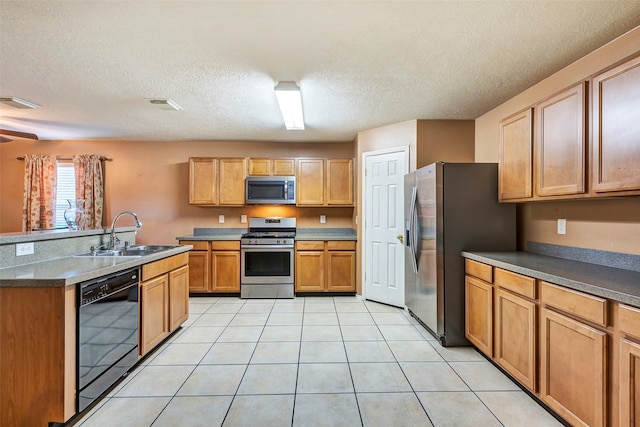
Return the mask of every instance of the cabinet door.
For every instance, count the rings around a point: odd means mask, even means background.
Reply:
[[[624,338],[620,339],[620,367],[619,372],[620,392],[619,396],[620,400],[619,406],[620,426],[635,426],[640,424],[640,344]]]
[[[208,251],[192,251],[189,252],[189,291],[194,293],[209,292],[210,273],[209,271],[210,257]]]
[[[326,186],[327,192],[327,199],[326,201],[328,205],[353,205],[353,163],[351,159],[328,159],[326,168],[327,172],[327,182]]]
[[[540,342],[541,347],[540,360],[541,389],[540,396],[545,403],[573,425],[602,426],[606,423],[607,348],[607,337],[605,333],[582,323],[543,307],[541,311]]]
[[[211,290],[214,292],[240,292],[240,251],[215,251],[211,253],[212,276],[212,283]]]
[[[324,251],[296,251],[295,274],[295,288],[296,292],[320,292],[325,290],[325,260]]]
[[[632,190],[640,189],[640,55],[623,64],[594,77],[592,106],[593,110],[592,153],[592,188],[597,192]]]
[[[178,328],[182,323],[188,319],[189,313],[189,266],[184,266],[169,273],[169,330],[172,331]]]
[[[244,158],[227,158],[223,159],[219,159],[219,205],[245,205],[245,181],[246,167]]]
[[[271,160],[267,158],[248,158],[248,175],[253,176],[267,176],[271,175]]]
[[[328,281],[327,286],[327,291],[338,292],[355,292],[355,251],[327,251],[327,263],[328,269],[327,277]]]
[[[140,354],[144,355],[169,335],[168,312],[168,273],[149,280],[140,283],[140,342]]]
[[[495,301],[495,356],[496,361],[515,378],[532,391],[536,392],[536,344],[537,340],[536,327],[536,303],[524,299],[497,287]]]
[[[272,174],[275,176],[295,176],[295,159],[272,159]]]
[[[196,205],[210,205],[217,204],[218,199],[217,188],[217,162],[215,158],[189,158],[189,203]]]
[[[489,357],[493,357],[493,286],[470,276],[465,276],[465,335],[477,348]]]
[[[535,109],[535,161],[536,193],[540,196],[577,194],[584,192],[586,135],[585,83],[581,83],[539,104]]]
[[[499,200],[532,198],[532,113],[530,108],[500,122],[500,145],[499,174]]]
[[[302,159],[298,161],[298,171],[296,179],[297,183],[297,205],[324,205],[324,194],[325,172],[323,159]]]

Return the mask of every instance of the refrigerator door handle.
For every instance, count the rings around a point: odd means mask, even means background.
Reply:
[[[417,261],[416,257],[417,253],[417,235],[416,231],[417,209],[416,203],[417,201],[417,187],[414,186],[412,190],[412,194],[410,206],[410,210],[409,233],[410,237],[407,243],[410,249],[411,255],[411,263],[415,274],[419,273],[418,272]]]

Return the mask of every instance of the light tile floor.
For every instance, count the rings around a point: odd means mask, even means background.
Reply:
[[[444,348],[405,311],[354,297],[299,297],[293,300],[242,300],[230,297],[191,297],[190,317],[180,330],[144,361],[105,398],[75,424],[82,427],[101,426],[262,426],[381,426],[561,426],[558,422],[497,369],[470,347]]]

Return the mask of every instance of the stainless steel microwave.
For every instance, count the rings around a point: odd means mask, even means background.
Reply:
[[[246,177],[246,204],[296,204],[296,188],[294,176],[265,176],[261,177]]]

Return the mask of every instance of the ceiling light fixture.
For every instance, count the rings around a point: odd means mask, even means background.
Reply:
[[[5,104],[16,108],[27,109],[31,109],[40,108],[40,105],[33,103],[17,97],[0,97],[0,102]]]
[[[276,96],[285,124],[286,130],[304,130],[304,121],[302,108],[300,88],[293,82],[278,82],[274,89]]]
[[[170,99],[147,99],[150,103],[159,108],[165,110],[175,110],[179,111],[183,109],[173,101]]]

